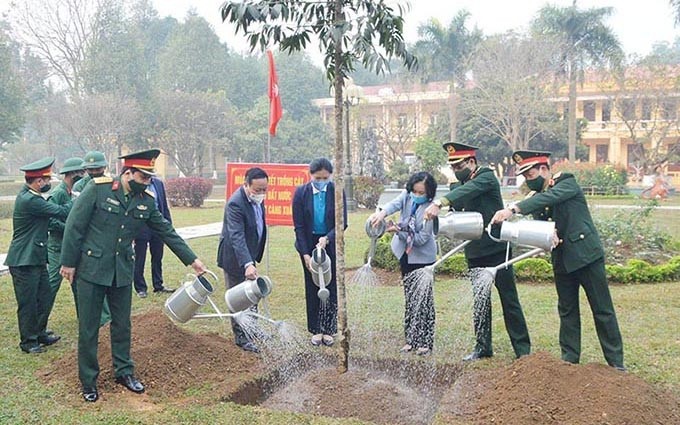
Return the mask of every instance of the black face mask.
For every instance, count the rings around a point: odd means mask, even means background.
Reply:
[[[40,188],[40,192],[43,193],[49,192],[51,188],[51,183],[48,183],[46,184]]]
[[[82,179],[83,176],[79,174],[77,174],[73,176],[72,179],[73,184],[74,184],[78,181]]]
[[[104,176],[104,172],[103,171],[101,172],[94,174],[96,173],[87,173],[89,174],[91,178],[95,178]]]
[[[136,195],[142,193],[148,188],[147,184],[140,183],[132,179],[130,179],[128,183],[129,183],[130,189],[132,193]]]

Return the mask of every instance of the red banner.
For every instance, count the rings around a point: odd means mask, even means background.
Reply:
[[[265,202],[266,210],[266,221],[267,225],[293,226],[292,213],[292,202],[294,193],[297,186],[307,183],[310,179],[308,164],[281,164],[259,163],[226,163],[226,195],[227,199],[241,186],[245,183],[245,172],[252,167],[262,168],[269,176],[267,195]]]

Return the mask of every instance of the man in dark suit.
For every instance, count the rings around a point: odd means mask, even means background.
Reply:
[[[153,232],[145,225],[134,241],[135,258],[134,275],[134,288],[141,299],[147,297],[147,284],[144,275],[145,263],[148,245],[151,257],[151,264],[153,291],[155,293],[171,293],[175,290],[164,286],[162,271],[162,262],[164,250],[164,244],[160,237]],[[158,177],[151,177],[151,181],[148,190],[153,193],[155,203],[157,208],[165,220],[171,223],[172,221],[163,182]]]
[[[266,196],[268,181],[268,176],[264,170],[255,167],[247,170],[245,176],[245,184],[233,193],[225,207],[222,232],[220,237],[217,256],[218,266],[223,269],[228,288],[232,288],[247,279],[252,280],[257,279],[258,275],[256,263],[261,261],[264,251],[267,233],[264,200]],[[235,339],[235,343],[245,351],[260,352],[255,342],[250,341],[238,323],[232,319],[232,327]]]
[[[559,339],[563,360],[572,363],[579,363],[581,350],[581,326],[579,306],[579,289],[583,287],[591,308],[599,341],[607,363],[618,370],[625,370],[623,359],[623,343],[607,281],[604,259],[604,251],[582,190],[573,174],[559,172],[551,174],[549,163],[550,152],[518,151],[513,154],[513,161],[518,165],[517,173],[524,176],[530,192],[526,199],[509,207],[496,212],[491,222],[500,223],[517,213],[532,214],[535,219],[554,221],[559,242],[551,255],[558,300],[558,310],[560,318],[560,330]]]

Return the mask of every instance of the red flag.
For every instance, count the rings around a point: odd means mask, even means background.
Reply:
[[[268,49],[267,53],[269,61],[269,74],[268,95],[270,102],[270,120],[269,133],[274,136],[276,135],[276,127],[282,116],[282,110],[281,99],[279,93],[278,79],[274,63],[272,52]]]

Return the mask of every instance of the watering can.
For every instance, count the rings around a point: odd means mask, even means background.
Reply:
[[[371,240],[368,256],[367,264],[370,266],[371,260],[374,256],[377,242],[378,239],[383,236],[387,227],[387,223],[383,219],[375,226],[371,225],[370,219],[367,219],[365,225],[365,231]]]
[[[501,225],[500,237],[496,238],[491,233],[491,224],[486,229],[491,239],[497,242],[510,242],[521,245],[540,248],[545,251],[551,251],[555,246],[555,223],[551,221],[533,220],[520,220],[513,222],[504,221]]]
[[[329,298],[330,294],[329,290],[326,288],[326,284],[332,279],[331,261],[324,248],[316,247],[312,254],[310,263],[311,269],[311,273],[314,284],[320,288],[317,293],[317,295],[323,303]]]
[[[246,310],[255,305],[263,298],[268,296],[271,292],[273,287],[272,281],[266,276],[260,276],[253,280],[247,280],[227,290],[225,294],[225,300],[228,308],[231,313],[237,313]]]
[[[477,212],[450,212],[442,217],[435,217],[434,230],[435,235],[442,235],[450,239],[471,240],[477,240],[481,238],[484,230],[483,216]]]
[[[205,273],[197,276],[191,275],[193,279],[186,282],[178,289],[166,300],[164,308],[165,313],[174,321],[181,323],[185,323],[193,317],[197,310],[209,301],[209,296],[214,292],[214,288],[205,275],[212,276],[215,282],[218,280],[217,276],[208,270]]]

